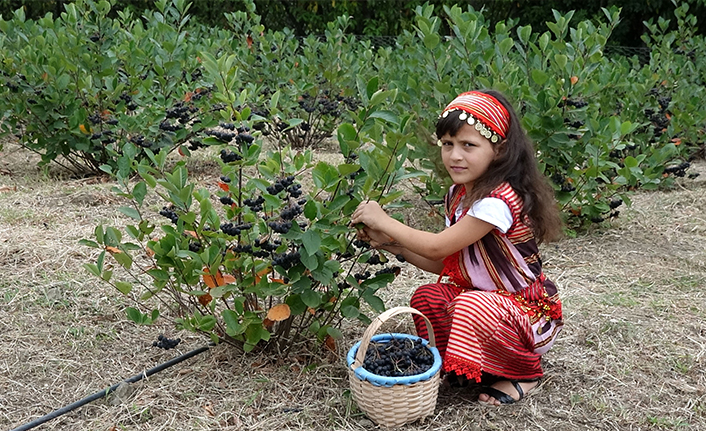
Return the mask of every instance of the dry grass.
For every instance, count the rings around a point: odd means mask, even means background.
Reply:
[[[442,389],[435,416],[406,428],[418,430],[587,430],[706,429],[706,192],[706,164],[700,162],[695,169],[703,175],[668,192],[641,193],[612,225],[544,247],[546,271],[561,286],[567,325],[554,349],[543,357],[547,376],[540,388],[521,404],[502,408],[481,408],[474,402],[477,391]],[[152,327],[137,327],[123,318],[124,299],[86,274],[80,266],[93,256],[92,250],[78,245],[77,240],[88,237],[97,223],[120,225],[126,222],[115,209],[122,203],[110,192],[111,185],[100,181],[60,178],[60,173],[37,170],[33,158],[8,142],[0,160],[0,185],[18,189],[0,192],[0,429],[12,429],[206,343],[194,334],[176,332],[164,321]],[[364,430],[377,428],[358,411],[350,399],[343,356],[365,328],[351,324],[338,357],[320,355],[312,368],[296,357],[274,365],[257,356],[244,356],[228,346],[219,346],[131,386],[125,394],[97,401],[44,424],[40,429],[75,430],[264,430],[311,429]],[[388,305],[405,304],[414,287],[434,278],[407,266],[387,294]],[[160,332],[184,340],[176,351],[161,351],[150,346]],[[215,166],[202,161],[192,167],[206,179]],[[398,322],[391,330],[410,331],[411,319]]]

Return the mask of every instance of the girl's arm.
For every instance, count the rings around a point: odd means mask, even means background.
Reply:
[[[439,233],[426,232],[409,227],[387,215],[382,209],[377,202],[362,202],[353,214],[351,220],[353,224],[363,222],[367,227],[381,232],[393,238],[405,249],[430,261],[438,261],[453,253],[478,241],[493,229],[494,225],[473,217],[463,217],[453,225]]]
[[[398,242],[389,237],[382,232],[373,230],[367,227],[358,231],[360,238],[370,243],[372,248],[385,250],[395,255],[402,255],[406,261],[420,269],[437,274],[440,274],[443,268],[443,260],[431,260],[423,257],[405,248]]]

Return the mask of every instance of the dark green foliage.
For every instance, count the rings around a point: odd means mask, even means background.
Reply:
[[[521,25],[529,25],[536,29],[545,29],[545,22],[552,16],[552,9],[564,14],[572,10],[577,11],[575,19],[600,21],[602,17],[601,7],[621,6],[623,12],[621,23],[616,27],[612,40],[612,45],[642,46],[641,36],[647,32],[643,22],[659,18],[668,19],[673,15],[675,7],[672,0],[643,1],[639,0],[605,1],[557,0],[534,2],[510,0],[475,1],[463,0],[329,0],[252,0],[265,28],[276,30],[291,29],[295,35],[323,34],[328,23],[343,15],[352,17],[350,34],[377,36],[396,36],[414,27],[414,9],[427,3],[438,9],[456,4],[464,8],[470,5],[477,10],[482,10],[491,24],[518,18]],[[228,24],[224,14],[246,10],[250,1],[238,0],[200,0],[193,3],[190,12],[195,20],[206,25],[224,27]],[[74,0],[0,0],[0,14],[7,16],[20,7],[24,7],[28,18],[35,19],[50,13],[57,17],[64,9],[64,5]],[[154,0],[122,0],[114,7],[119,10],[129,10],[138,14],[147,9],[154,8]],[[701,1],[691,1],[694,16],[705,16],[706,5]],[[700,23],[700,32],[704,31],[704,23]],[[448,33],[448,28],[444,26],[444,32]]]

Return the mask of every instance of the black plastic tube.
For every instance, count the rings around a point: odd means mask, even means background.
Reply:
[[[190,358],[210,349],[206,346],[192,351],[152,368],[103,390],[97,392],[89,396],[46,415],[10,431],[21,431],[28,430],[80,407],[86,404],[106,396],[110,393],[116,390],[119,385],[123,383],[133,383],[150,376],[178,363]]]

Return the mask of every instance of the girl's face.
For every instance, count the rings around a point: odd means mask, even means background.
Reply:
[[[442,143],[441,152],[443,162],[454,183],[465,185],[467,191],[471,190],[475,181],[484,174],[496,155],[495,147],[472,126],[465,123],[453,137],[447,133],[440,138]]]

